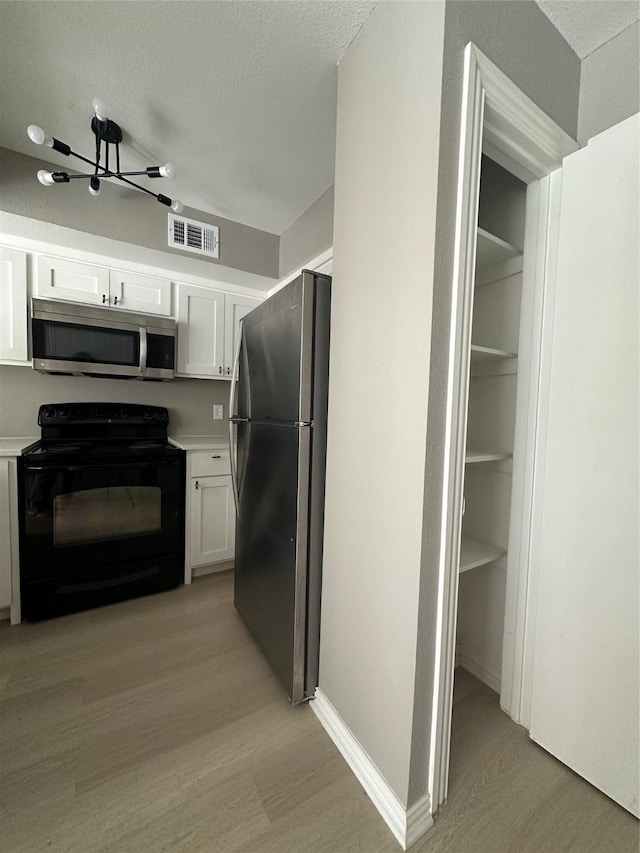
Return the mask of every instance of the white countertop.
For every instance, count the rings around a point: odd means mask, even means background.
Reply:
[[[194,436],[182,435],[170,435],[169,440],[178,447],[186,451],[195,450],[203,450],[224,448],[228,448],[229,444],[228,439],[224,435],[212,436],[198,435]]]
[[[0,457],[13,457],[21,455],[21,452],[24,448],[40,439],[38,436],[27,437],[8,437],[0,438]]]

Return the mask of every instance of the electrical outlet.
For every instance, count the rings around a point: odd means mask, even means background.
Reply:
[[[213,420],[222,420],[224,417],[224,404],[213,404]]]

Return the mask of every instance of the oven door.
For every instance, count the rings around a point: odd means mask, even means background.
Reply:
[[[182,576],[184,563],[184,463],[182,457],[165,459],[56,466],[23,466],[21,517],[22,538],[21,579],[28,618],[43,618],[38,609],[46,597],[67,597],[67,604],[53,612],[67,612],[178,585]],[[29,616],[29,601],[36,598],[39,602],[33,613]]]

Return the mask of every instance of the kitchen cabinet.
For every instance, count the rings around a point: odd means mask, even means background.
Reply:
[[[12,624],[18,623],[20,618],[19,534],[18,513],[17,464],[18,444],[21,439],[0,439],[0,616],[9,615]],[[5,445],[15,444],[15,448],[7,450]],[[31,442],[25,438],[21,443],[25,445]]]
[[[235,551],[235,507],[230,469],[230,459],[228,446],[205,438],[201,439],[195,438],[172,439],[187,452],[185,583],[189,584],[194,576],[225,570],[231,567]]]
[[[28,349],[27,316],[28,316],[27,293],[26,252],[7,248],[0,248],[0,363],[30,365]]]
[[[178,354],[177,375],[201,378],[230,378],[240,321],[254,307],[260,303],[259,299],[181,283],[177,287]]]
[[[37,260],[36,296],[99,305],[150,314],[171,315],[171,281],[78,262],[62,258],[40,255]]]

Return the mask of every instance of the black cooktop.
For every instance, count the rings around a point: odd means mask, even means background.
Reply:
[[[169,418],[168,410],[163,407],[132,404],[102,403],[57,403],[40,406],[37,423],[41,426],[41,440],[24,449],[22,455],[27,463],[39,464],[43,462],[68,465],[77,465],[94,463],[102,460],[111,462],[119,460],[156,459],[161,457],[182,455],[183,451],[170,443],[167,437]]]

